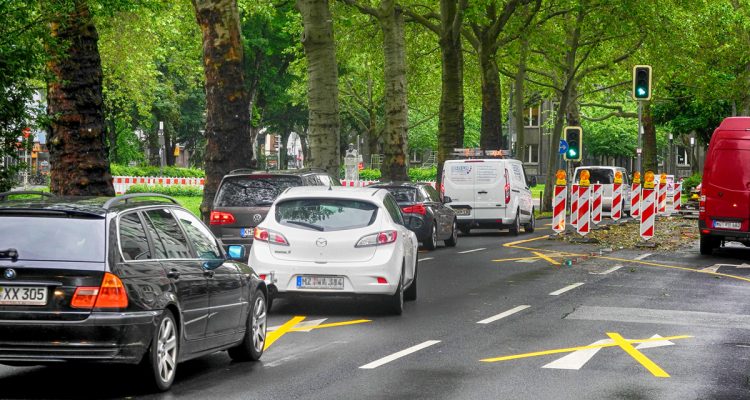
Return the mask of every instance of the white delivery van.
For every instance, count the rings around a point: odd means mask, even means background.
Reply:
[[[512,234],[517,235],[523,225],[525,232],[533,232],[535,225],[531,193],[521,161],[512,159],[466,159],[462,160],[450,160],[445,162],[442,175],[443,188],[445,200],[456,213],[459,229],[466,235],[472,228],[509,229]]]
[[[621,167],[603,166],[582,166],[575,169],[573,183],[578,184],[580,180],[580,172],[583,170],[589,170],[590,174],[590,184],[598,183],[603,185],[602,202],[602,209],[605,211],[611,211],[615,172],[622,172],[623,181],[622,194],[622,205],[623,215],[630,212],[631,205],[630,198],[630,183],[628,174],[626,169]]]

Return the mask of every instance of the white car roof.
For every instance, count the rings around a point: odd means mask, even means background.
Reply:
[[[316,186],[299,186],[289,188],[280,195],[277,200],[286,199],[313,198],[335,198],[340,199],[363,200],[369,201],[382,202],[383,198],[388,195],[388,191],[381,188],[363,188]]]

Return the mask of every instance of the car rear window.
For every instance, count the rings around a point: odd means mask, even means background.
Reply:
[[[289,187],[302,186],[302,179],[297,176],[269,176],[250,176],[229,178],[224,180],[217,194],[215,207],[243,207],[270,206],[282,191]]]
[[[376,220],[378,206],[368,202],[355,200],[333,199],[300,199],[281,202],[276,205],[275,215],[276,221],[284,225],[300,228],[321,231],[334,231],[363,228],[372,224]]]
[[[608,184],[612,184],[614,180],[614,171],[609,169],[589,169],[590,175],[590,183]],[[578,183],[580,180],[580,174],[582,170],[576,170],[575,182]]]
[[[722,149],[716,149],[709,177],[711,184],[729,190],[745,191],[749,189],[750,177],[750,163],[746,162],[726,162],[726,160],[746,160],[750,155],[750,150],[728,149]]]
[[[18,258],[24,260],[52,261],[105,262],[105,220],[98,218],[94,219],[80,218],[25,216],[1,216],[0,221],[0,250],[16,249],[18,253]]]
[[[385,187],[393,196],[397,203],[410,203],[418,201],[417,196],[417,189],[410,187]]]

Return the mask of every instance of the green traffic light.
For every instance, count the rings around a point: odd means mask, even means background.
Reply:
[[[638,97],[645,97],[647,93],[646,89],[642,87],[638,87],[640,88],[637,88],[637,93]]]
[[[569,149],[568,152],[568,157],[570,158],[574,158],[578,155],[577,154],[576,150],[572,149]]]

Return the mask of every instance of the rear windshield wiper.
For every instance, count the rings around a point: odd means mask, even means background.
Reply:
[[[293,224],[309,228],[320,231],[324,231],[325,229],[326,228],[317,225],[299,221],[291,221],[287,220],[286,223]]]
[[[16,249],[12,248],[11,248],[4,250],[0,250],[0,258],[10,258],[13,262],[17,261],[18,257],[18,253]]]

